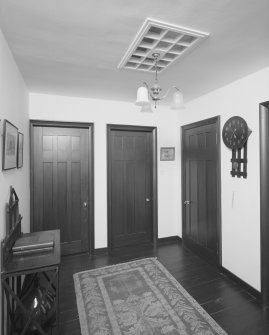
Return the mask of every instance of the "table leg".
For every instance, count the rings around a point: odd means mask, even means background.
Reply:
[[[4,300],[4,289],[2,279],[1,281],[2,285],[1,290],[1,304],[2,308],[1,319],[2,324],[1,322],[1,334],[5,335],[3,334],[5,334],[4,325],[5,327],[5,321],[4,323],[5,319],[4,321],[5,316],[4,309],[5,311]]]

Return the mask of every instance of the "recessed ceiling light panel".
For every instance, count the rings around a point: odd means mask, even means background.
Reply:
[[[209,36],[210,34],[162,22],[151,19],[147,19],[144,23],[119,64],[117,68],[120,68],[145,71],[150,72],[154,71],[154,60],[151,54],[156,53],[160,54],[158,64],[159,68],[158,70],[160,73],[173,63],[184,56],[200,44],[203,40]]]

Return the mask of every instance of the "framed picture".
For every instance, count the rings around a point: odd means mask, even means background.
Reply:
[[[171,161],[175,160],[175,148],[173,147],[161,147],[160,152],[160,160],[163,161]]]
[[[2,166],[2,170],[12,169],[17,167],[17,150],[18,132],[18,128],[13,125],[13,124],[6,120],[4,120],[3,131],[3,155]]]
[[[18,139],[17,156],[17,168],[21,168],[23,165],[23,144],[24,136],[23,134],[19,132],[18,135]]]

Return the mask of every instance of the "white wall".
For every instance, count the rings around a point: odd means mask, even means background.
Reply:
[[[255,288],[260,290],[260,172],[259,143],[259,103],[269,100],[269,67],[201,97],[189,103],[184,113],[179,115],[179,124],[183,125],[217,115],[221,115],[221,130],[226,120],[235,114],[245,118],[249,127],[252,131],[248,143],[248,174],[247,179],[231,177],[230,173],[231,167],[231,151],[222,142],[221,147],[221,167],[222,209],[222,265],[227,269]]]
[[[29,117],[28,119],[29,98],[28,91],[11,53],[0,28],[0,241],[6,236],[6,204],[9,200],[10,184],[14,187],[19,197],[19,207],[21,215],[23,216],[22,227],[23,232],[28,232],[30,225],[30,194],[29,159]],[[24,134],[24,160],[22,168],[2,171],[2,156],[3,134],[3,119],[6,119],[18,127],[20,132]],[[0,288],[0,296],[1,302],[1,286]],[[0,330],[1,328],[1,319],[0,321]]]
[[[106,144],[106,124],[144,125],[157,127],[158,155],[158,236],[163,237],[179,235],[181,231],[178,190],[179,182],[179,133],[176,125],[178,113],[165,107],[158,106],[154,113],[141,113],[138,107],[131,103],[88,99],[82,98],[47,95],[30,93],[30,119],[56,120],[61,121],[94,122],[94,136],[95,184],[95,244],[96,248],[107,247],[107,185]],[[177,148],[177,156],[175,161],[167,162],[159,161],[160,146],[173,146]]]
[[[4,37],[0,29],[0,117],[1,121],[0,126],[0,161],[1,165],[0,170],[0,238],[2,239],[6,233],[6,219],[5,206],[9,199],[10,184],[14,187],[19,197],[19,202],[20,212],[23,217],[22,226],[24,232],[28,232],[30,225],[30,184],[29,161],[29,119],[28,115],[29,101],[29,96],[28,91],[11,53]],[[15,125],[24,135],[24,152],[23,167],[19,169],[14,169],[2,171],[2,156],[3,134],[3,119],[6,119]]]

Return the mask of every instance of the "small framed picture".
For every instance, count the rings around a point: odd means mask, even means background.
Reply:
[[[21,168],[23,165],[23,144],[24,136],[23,134],[19,132],[18,135],[18,140],[17,157],[17,168]]]
[[[3,153],[2,166],[2,170],[6,170],[16,168],[17,166],[17,150],[18,132],[18,128],[8,121],[4,119],[3,130]]]
[[[171,161],[175,160],[175,147],[161,147],[160,152],[160,160],[163,161]]]

